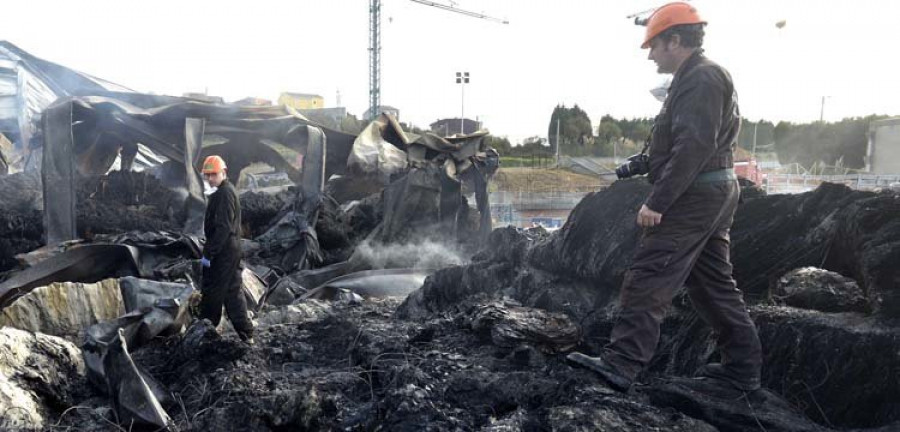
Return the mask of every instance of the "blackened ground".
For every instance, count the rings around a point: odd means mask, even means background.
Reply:
[[[209,340],[204,347],[185,356],[178,340],[161,340],[139,351],[134,358],[172,391],[176,402],[166,408],[181,430],[350,430],[373,431],[517,430],[714,431],[710,425],[671,410],[654,408],[643,395],[624,396],[607,388],[588,372],[568,366],[559,355],[548,355],[526,345],[511,349],[498,347],[470,331],[471,310],[419,323],[393,320],[398,300],[377,300],[360,304],[337,303],[318,314],[310,314],[301,319],[285,319],[261,325],[253,348],[246,349],[232,336]],[[77,425],[80,430],[102,430],[96,411],[66,416],[61,425]]]

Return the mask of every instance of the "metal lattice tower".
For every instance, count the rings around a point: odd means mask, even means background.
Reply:
[[[381,58],[380,54],[381,50],[381,0],[369,0],[370,7],[369,38],[369,91],[370,119],[377,117],[380,104],[381,84]]]

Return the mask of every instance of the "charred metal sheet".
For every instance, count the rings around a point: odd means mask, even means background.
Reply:
[[[298,196],[289,209],[277,218],[278,222],[265,233],[255,240],[265,245],[276,254],[281,254],[280,266],[283,271],[288,272],[298,269],[309,268],[313,262],[321,261],[321,254],[315,229],[315,225],[323,195],[325,175],[326,136],[320,129],[310,126],[306,126],[309,139],[303,164],[302,181]]]
[[[54,244],[76,238],[75,215],[75,162],[74,145],[71,125],[73,120],[71,104],[63,102],[55,105],[44,111],[43,123],[45,141],[54,144],[43,151],[42,176],[44,207],[44,221],[47,244]]]
[[[403,297],[420,288],[425,280],[433,271],[420,269],[383,269],[362,271],[346,275],[333,279],[318,287],[300,296],[299,299],[333,300],[341,290],[347,290],[366,298]]]
[[[112,398],[118,423],[122,425],[146,425],[154,427],[158,430],[168,430],[172,423],[170,418],[162,406],[152,387],[162,388],[159,384],[151,385],[152,379],[149,375],[140,371],[128,352],[128,346],[123,329],[118,329],[116,335],[107,347],[108,352],[104,358],[103,362],[107,377],[108,393]]]
[[[204,222],[206,202],[203,192],[203,181],[197,167],[199,162],[205,123],[204,119],[188,118],[185,125],[185,146],[183,159],[188,197],[185,203],[187,217],[184,226],[185,233],[189,235],[202,236],[204,232]]]
[[[295,168],[302,153],[305,166],[308,152],[320,145],[317,140],[333,139],[333,148],[325,160],[324,146],[319,163],[326,177],[344,171],[354,136],[317,127],[314,123],[288,113],[281,107],[241,107],[203,103],[181,99],[142,98],[135,94],[124,96],[91,96],[65,100],[59,103],[58,114],[49,116],[53,121],[45,121],[44,159],[53,164],[69,163],[64,158],[78,161],[75,167],[60,171],[54,164],[48,167],[49,175],[73,179],[81,169],[85,172],[105,171],[112,163],[120,147],[127,150],[140,143],[171,161],[195,163],[213,151],[229,161],[230,173],[237,177],[241,168],[255,161],[261,161],[284,170],[297,181],[303,175]],[[54,241],[67,240],[75,238],[74,213],[63,209],[50,213],[56,216],[46,226]],[[50,209],[59,203],[75,202],[54,200],[57,195],[74,195],[74,181],[50,182],[60,189],[46,197],[45,206]],[[184,186],[193,197],[193,167],[185,167]],[[204,134],[219,136],[216,145],[204,146]],[[188,232],[198,231],[196,221],[187,221]],[[197,199],[192,199],[188,206],[195,209]],[[277,143],[281,147],[267,146],[263,142]],[[70,116],[64,116],[67,108]]]
[[[20,296],[37,287],[64,281],[92,283],[116,274],[125,275],[130,274],[135,275],[139,274],[139,267],[137,263],[138,249],[129,246],[102,244],[89,244],[70,249],[58,255],[38,263],[34,266],[17,273],[0,285],[0,308],[4,308]]]

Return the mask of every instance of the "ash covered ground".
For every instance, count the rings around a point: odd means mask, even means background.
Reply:
[[[564,363],[565,352],[576,349],[596,354],[603,345],[615,320],[617,291],[639,234],[632,223],[648,187],[642,181],[626,181],[584,198],[562,229],[554,233],[496,228],[483,247],[460,263],[439,270],[407,298],[352,298],[334,301],[302,300],[286,306],[264,306],[256,318],[259,327],[256,345],[246,346],[229,330],[222,335],[198,321],[183,335],[159,338],[132,353],[136,363],[161,382],[172,397],[161,402],[179,430],[621,430],[725,431],[900,430],[900,384],[897,369],[900,346],[896,297],[900,226],[897,195],[858,192],[830,184],[807,194],[755,198],[740,205],[733,232],[735,274],[748,300],[764,346],[764,392],[712,398],[688,378],[698,366],[717,359],[713,335],[695,314],[685,296],[679,296],[664,323],[659,353],[630,394],[614,392],[592,373]],[[46,402],[47,430],[117,430],[109,397],[77,378],[68,386],[33,383],[31,388]],[[381,213],[376,195],[345,212],[335,203],[325,203],[317,225],[327,261],[343,261],[377,225]],[[246,233],[260,233],[289,200],[289,196],[243,195]]]

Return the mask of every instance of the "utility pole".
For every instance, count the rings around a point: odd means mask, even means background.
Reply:
[[[369,5],[370,18],[369,27],[369,64],[370,68],[369,75],[369,91],[370,119],[375,119],[378,115],[378,108],[380,104],[381,62],[381,55],[380,57],[381,45],[380,29],[381,21],[381,0],[370,0]]]
[[[461,84],[462,88],[461,99],[461,106],[460,129],[460,134],[465,134],[464,127],[464,91],[465,85],[469,83],[469,72],[456,72],[456,83]]]
[[[830,96],[822,96],[821,100],[820,115],[820,122],[824,122],[824,106],[826,98],[830,98]]]
[[[559,136],[560,132],[560,117],[562,116],[558,116],[557,120],[556,137],[556,160],[557,168],[559,167],[560,149],[560,140]]]
[[[757,136],[759,121],[757,121],[754,126],[753,141],[751,156],[752,159],[755,159],[755,154],[757,143]]]

